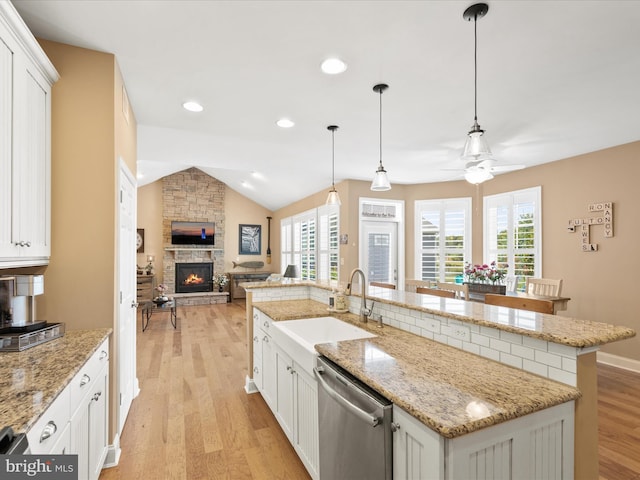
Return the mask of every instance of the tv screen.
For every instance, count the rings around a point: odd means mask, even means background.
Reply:
[[[171,228],[171,243],[174,245],[197,245],[214,246],[214,242],[215,224],[212,222],[194,222],[172,221]]]

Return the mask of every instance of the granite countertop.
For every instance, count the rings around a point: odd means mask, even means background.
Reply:
[[[453,438],[496,424],[579,398],[581,393],[575,388],[421,337],[387,325],[379,329],[374,321],[363,325],[356,314],[334,314],[330,315],[377,334],[375,338],[328,343],[316,345],[316,350],[340,366],[444,437]],[[255,307],[276,321],[329,315],[325,304],[311,300],[293,300],[253,303]]]
[[[369,287],[367,297],[377,302],[441,316],[476,325],[485,326],[542,340],[578,348],[597,346],[633,337],[637,334],[632,328],[563,316],[551,315],[484,304],[477,302],[445,298],[429,295],[422,295],[406,291],[375,287]],[[326,282],[296,281],[292,283],[260,282],[248,284],[246,289],[310,286],[329,290],[333,287]],[[360,284],[354,284],[353,296],[359,295]]]
[[[20,352],[0,352],[0,426],[11,426],[16,433],[26,432],[39,418],[74,377],[99,346],[113,331],[109,328],[65,331],[64,336]]]

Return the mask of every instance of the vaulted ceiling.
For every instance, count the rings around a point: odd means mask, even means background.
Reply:
[[[472,1],[344,1],[66,0],[13,0],[15,6],[36,37],[116,54],[138,124],[138,160],[139,186],[194,165],[272,211],[331,185],[331,133],[325,128],[332,123],[340,127],[335,136],[335,183],[345,179],[371,180],[379,160],[379,96],[371,88],[379,82],[391,86],[382,96],[383,123],[382,156],[392,185],[461,180],[465,163],[459,157],[474,114],[474,25],[461,17]],[[489,13],[478,21],[478,116],[498,165],[536,165],[640,139],[637,114],[640,103],[640,1],[554,1],[489,1]],[[340,75],[325,75],[319,65],[328,56],[339,56],[349,67]],[[196,114],[182,109],[185,100],[198,100],[205,110]],[[283,116],[295,121],[295,126],[284,130],[274,123]]]

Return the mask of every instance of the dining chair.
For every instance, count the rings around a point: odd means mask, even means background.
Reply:
[[[416,287],[416,293],[425,294],[442,297],[449,298],[455,298],[456,292],[449,290],[443,290],[436,288],[420,287]]]
[[[374,286],[379,287],[391,289],[396,289],[396,285],[389,283],[381,282],[377,282],[373,281],[369,283],[370,286]]]
[[[549,296],[560,296],[562,285],[562,279],[534,278],[526,277],[525,292],[529,294]]]
[[[447,282],[436,282],[437,289],[441,290],[445,290],[454,292],[454,298],[469,300],[469,288],[467,284],[459,284]]]
[[[550,314],[554,314],[554,303],[550,300],[546,300],[530,298],[524,298],[513,296],[494,294],[485,294],[485,304],[501,306],[512,308],[525,310],[542,313]]]
[[[515,292],[517,291],[518,281],[518,276],[514,275],[509,275],[505,276],[505,281],[506,291],[509,292]]]
[[[429,280],[407,279],[405,283],[405,291],[410,292],[416,293],[416,289],[419,287],[425,288],[429,288],[434,286],[434,282]]]

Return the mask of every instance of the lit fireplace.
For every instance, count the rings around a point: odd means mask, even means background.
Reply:
[[[176,263],[175,274],[175,293],[209,292],[213,291],[213,263]]]

